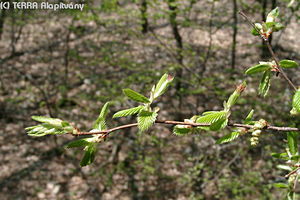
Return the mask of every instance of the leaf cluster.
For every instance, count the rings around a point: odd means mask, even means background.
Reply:
[[[68,122],[60,120],[61,119],[48,117],[40,116],[32,116],[32,119],[36,121],[41,122],[42,124],[35,126],[28,127],[24,130],[26,130],[28,135],[31,136],[35,137],[39,137],[47,135],[55,135],[71,133],[78,131],[68,123]]]
[[[159,108],[154,109],[154,111],[151,107],[151,103],[159,97],[164,94],[166,90],[173,80],[174,78],[167,74],[164,74],[160,79],[158,83],[152,87],[152,89],[150,92],[150,97],[148,98],[141,94],[133,90],[128,88],[123,90],[124,94],[132,100],[139,103],[142,103],[142,105],[135,107],[119,111],[113,115],[113,119],[114,118],[129,116],[137,114],[137,120],[139,129],[141,132],[145,131],[150,128],[153,123],[154,123],[156,119],[158,114]]]
[[[276,8],[269,12],[266,18],[266,22],[259,23],[255,23],[255,27],[257,28],[252,28],[251,33],[256,36],[262,35],[266,37],[267,39],[271,34],[273,32],[277,32],[280,30],[284,28],[284,26],[280,23],[275,21],[279,14],[279,9],[277,6]]]
[[[84,155],[80,163],[81,166],[84,166],[89,165],[94,161],[96,153],[97,153],[98,143],[103,142],[101,141],[105,140],[106,135],[104,134],[95,134],[90,137],[86,138],[85,138],[70,142],[67,146],[67,148],[82,147],[84,147],[84,151],[85,151]],[[93,129],[89,132],[94,132],[106,130],[107,128],[106,122],[106,118],[108,111],[109,102],[107,102],[102,108],[100,112],[99,116],[93,126]]]
[[[262,75],[262,77],[259,86],[259,94],[264,96],[265,97],[267,96],[271,83],[271,81],[272,71],[277,72],[278,72],[278,67],[275,62],[275,61],[270,62],[266,62],[260,61],[259,64],[249,68],[245,72],[246,75],[251,75],[259,73],[259,72],[263,72]],[[279,67],[287,68],[291,68],[298,67],[298,63],[294,61],[290,60],[281,60],[279,63]]]

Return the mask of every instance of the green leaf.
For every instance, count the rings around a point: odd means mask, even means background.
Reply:
[[[291,68],[298,67],[298,63],[292,60],[281,60],[279,63],[280,67],[287,68]]]
[[[276,183],[273,185],[277,188],[289,188],[289,186],[287,184],[283,183]]]
[[[294,195],[295,197],[295,192],[293,191],[289,191],[287,194],[287,200],[295,200]]]
[[[255,36],[259,36],[260,34],[255,30],[257,29],[253,28],[252,27],[251,34]]]
[[[234,91],[229,98],[227,102],[225,110],[226,108],[229,109],[235,104],[237,100],[240,95],[240,93],[239,93],[235,91]]]
[[[205,111],[207,112],[203,112],[202,115],[203,116],[215,113],[218,113],[220,111]]]
[[[100,130],[98,131],[104,130],[108,129],[107,128],[105,120],[106,122],[106,116],[108,112],[108,110],[109,102],[107,102],[102,108],[98,118],[95,123],[93,127],[95,131],[96,130]]]
[[[173,130],[173,133],[178,136],[186,135],[187,134],[191,133],[191,128],[180,127],[185,125],[176,125]]]
[[[272,71],[269,70],[265,71],[262,77],[259,87],[259,94],[263,94],[264,97],[267,96],[270,86],[271,82],[270,83],[271,76],[271,72]]]
[[[211,124],[220,119],[221,118],[223,118],[226,114],[226,112],[224,111],[217,111],[219,112],[215,111],[217,112],[213,112],[209,114],[207,114],[203,116],[198,117],[196,120],[197,123],[204,123]]]
[[[284,28],[284,25],[278,22],[276,22],[273,28],[273,31],[276,32]]]
[[[90,143],[85,140],[86,139],[81,139],[79,140],[73,141],[67,144],[67,148],[81,147],[89,145]]]
[[[245,73],[247,75],[254,74],[259,72],[264,71],[271,69],[271,66],[268,64],[259,64],[257,65],[252,67],[248,69]]]
[[[300,89],[298,89],[294,95],[293,97],[293,101],[292,104],[295,109],[296,109],[299,114],[300,112]]]
[[[300,155],[296,155],[291,157],[290,156],[290,160],[292,160],[298,162],[300,158]]]
[[[297,148],[298,142],[298,133],[296,132],[288,132],[287,135],[288,145],[290,152],[293,156],[296,155],[298,155],[298,146]]]
[[[66,127],[70,126],[70,123],[65,121],[62,121],[61,123],[62,127]]]
[[[90,165],[94,160],[96,154],[97,148],[97,143],[91,143],[87,146],[86,146],[84,155],[82,159],[80,164],[82,167],[88,165]]]
[[[252,120],[253,115],[254,111],[253,108],[247,116],[244,122],[244,124],[249,124]]]
[[[115,118],[127,116],[133,115],[139,113],[143,108],[144,110],[144,106],[139,106],[137,107],[136,107],[124,110],[119,111],[113,115],[113,118]]]
[[[218,112],[212,112],[211,114],[207,114],[203,116],[198,117],[196,120],[197,123],[204,123],[210,125],[210,129],[216,130],[215,129],[221,128],[220,124],[224,123],[224,118],[226,121],[226,116],[227,112],[225,111],[220,111]],[[203,127],[199,126],[201,127],[196,127],[202,129],[207,130],[208,127]]]
[[[169,76],[171,75],[165,74],[161,77],[161,78],[157,85],[156,85],[154,93],[154,99],[155,99],[164,93],[171,82],[173,81],[174,77]]]
[[[155,121],[158,114],[155,112],[150,112],[145,110],[141,110],[138,115],[138,120],[137,118],[139,130],[140,129],[142,132],[146,130],[151,127],[151,126]]]
[[[287,157],[287,153],[285,152],[283,153],[271,153],[271,156],[275,158],[283,158]]]
[[[42,116],[32,116],[32,119],[39,122],[50,124],[57,127],[61,128],[62,127],[62,123],[63,121],[57,118],[46,117]]]
[[[226,104],[224,109],[227,110],[228,110],[235,104],[241,93],[242,93],[246,86],[246,82],[244,81],[243,83],[237,86],[235,90],[230,96]]]
[[[227,120],[226,115],[223,116],[223,117],[211,124],[209,128],[210,128],[211,131],[216,131],[222,129],[226,127],[228,123],[228,118]]]
[[[295,107],[292,107],[292,109],[290,111],[291,116],[295,116],[293,117],[298,116],[300,115],[300,114]]]
[[[260,35],[260,33],[256,31],[255,27],[254,29],[253,27],[251,31],[252,35],[256,36]],[[262,29],[262,25],[259,23],[255,23],[256,28],[260,31]]]
[[[39,137],[47,135],[45,132],[45,131],[49,130],[46,128],[42,126],[44,125],[37,125],[39,126],[34,126],[25,128],[25,131],[26,129],[28,135],[31,136],[35,137]]]
[[[274,25],[275,27],[275,22],[266,22],[267,29],[268,28],[273,28]]]
[[[279,14],[279,10],[277,6],[276,8],[269,12],[268,16],[267,14],[266,22],[274,22],[276,18],[277,18]]]
[[[144,96],[143,95],[136,92],[128,88],[126,89],[123,90],[123,91],[126,96],[137,102],[146,103],[150,103],[149,99]]]
[[[26,129],[28,135],[31,136],[35,137],[39,137],[47,135],[65,134],[72,132],[75,129],[71,126],[59,127],[58,126],[46,123],[39,125],[25,128],[25,131]]]
[[[268,27],[266,23],[264,21],[262,24],[262,28],[263,32],[267,32],[268,31]]]
[[[240,136],[239,132],[233,132],[224,136],[218,140],[217,139],[216,144],[220,144],[230,142],[236,139]]]
[[[286,165],[277,165],[277,168],[282,170],[291,171],[293,170],[290,166]]]

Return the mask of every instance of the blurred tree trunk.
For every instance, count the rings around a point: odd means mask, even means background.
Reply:
[[[211,54],[213,38],[212,35],[214,34],[212,33],[213,27],[213,20],[215,9],[215,1],[212,1],[212,4],[210,12],[209,25],[209,31],[208,29],[209,35],[209,42],[206,53],[205,52],[205,57],[203,62],[200,74],[203,75],[203,74],[206,70],[206,66]]]
[[[168,0],[169,14],[169,19],[173,34],[174,37],[176,41],[176,46],[177,60],[180,65],[184,64],[183,63],[182,49],[183,50],[182,38],[179,32],[178,25],[176,19],[178,10],[176,2],[176,0]],[[180,67],[179,66],[176,70],[176,74],[177,80],[176,85],[176,89],[179,99],[179,109],[181,109],[182,105],[181,83],[181,82],[183,74],[183,69]],[[178,114],[177,118],[181,118],[181,114]]]
[[[142,20],[142,33],[145,34],[148,32],[148,24],[147,9],[147,0],[142,0],[141,7],[140,11],[141,9]]]
[[[233,0],[233,21],[234,19],[233,28],[232,45],[231,59],[232,59],[231,65],[231,69],[235,69],[235,60],[236,46],[236,42],[237,30],[238,26],[237,28],[238,21],[237,14],[238,10],[237,5],[237,0]]]

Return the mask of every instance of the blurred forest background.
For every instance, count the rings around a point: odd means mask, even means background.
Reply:
[[[231,144],[215,145],[216,140],[231,130],[179,137],[172,135],[172,127],[167,125],[155,125],[141,137],[137,136],[137,128],[127,129],[111,134],[106,142],[101,143],[94,164],[83,168],[79,165],[83,152],[79,149],[66,150],[65,144],[77,138],[70,136],[48,136],[35,139],[26,135],[24,128],[36,124],[31,119],[32,114],[56,117],[72,122],[81,130],[90,130],[104,103],[112,100],[109,117],[119,110],[135,105],[122,94],[122,88],[131,88],[144,94],[157,82],[163,73],[169,73],[177,78],[157,105],[161,108],[159,120],[182,120],[204,111],[221,109],[223,102],[243,79],[247,80],[247,87],[234,109],[231,118],[232,122],[242,122],[251,109],[255,109],[254,118],[263,118],[273,125],[292,125],[289,114],[291,107],[292,89],[279,77],[273,79],[269,94],[266,98],[256,95],[260,77],[242,75],[245,70],[263,60],[269,60],[270,56],[260,38],[250,35],[251,27],[238,14],[237,10],[242,10],[256,22],[261,22],[272,8],[280,7],[280,21],[287,27],[272,36],[272,44],[279,59],[292,59],[300,63],[300,40],[299,1],[295,1],[292,7],[288,7],[288,1],[278,0],[110,0],[91,0],[80,2],[85,4],[84,11],[72,10],[1,10],[0,19],[0,154],[1,158],[0,199],[283,199],[284,193],[273,187],[273,182],[284,181],[284,173],[275,167],[281,161],[271,158],[271,152],[280,153],[284,146],[285,133],[270,131],[264,134],[258,146],[251,147],[247,137],[242,137]],[[132,117],[108,120],[109,127],[135,122]],[[298,68],[285,70],[290,78],[299,86],[300,74]]]

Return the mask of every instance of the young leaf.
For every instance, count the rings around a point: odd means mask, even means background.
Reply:
[[[293,104],[292,102],[293,107],[297,110],[298,113],[300,113],[300,89],[298,89],[294,95],[293,98]]]
[[[26,129],[28,135],[31,136],[35,137],[39,137],[47,135],[68,134],[67,133],[73,132],[74,128],[71,126],[58,127],[57,124],[53,125],[53,124],[44,123],[39,125],[25,128],[25,131]]]
[[[292,107],[292,109],[290,111],[291,116],[299,116],[300,114],[295,107]]]
[[[137,107],[136,107],[124,110],[119,111],[113,115],[113,118],[115,118],[127,116],[133,115],[139,113],[143,108],[144,110],[144,106],[139,106]]]
[[[173,130],[173,133],[178,136],[180,136],[188,134],[191,132],[191,128],[179,127],[183,125],[176,125]]]
[[[108,108],[109,102],[105,103],[105,104],[101,110],[101,111],[98,118],[97,119],[93,127],[96,130],[103,130],[107,129],[106,122],[105,123],[106,119],[106,116],[108,112]]]
[[[273,28],[273,31],[276,32],[284,28],[284,25],[278,22],[276,22]]]
[[[255,30],[257,29],[253,28],[251,30],[251,34],[255,36],[259,36],[260,34]]]
[[[123,90],[123,91],[126,96],[137,102],[146,103],[150,103],[149,99],[144,96],[143,95],[136,92],[128,88],[126,89]]]
[[[229,110],[236,102],[241,93],[243,92],[246,86],[246,82],[244,81],[243,83],[237,86],[235,91],[232,93],[227,102],[225,108],[225,110]]]
[[[298,149],[297,144],[298,146],[297,142],[298,144],[298,133],[296,132],[288,132],[287,134],[288,146],[291,154],[294,156],[294,155],[298,155]]]
[[[97,148],[97,143],[90,143],[89,145],[85,147],[85,152],[83,157],[80,163],[81,166],[84,167],[82,166],[90,165],[94,160],[96,154]]]
[[[298,63],[292,60],[281,60],[279,63],[280,67],[287,68],[291,68],[298,67]]]
[[[293,170],[290,166],[286,165],[277,165],[277,168],[282,170],[291,171]]]
[[[287,200],[295,200],[295,192],[293,190],[289,190],[287,194]]]
[[[244,124],[249,124],[252,120],[253,115],[254,111],[253,108],[247,116],[244,122]]]
[[[233,132],[224,136],[218,140],[217,139],[216,144],[220,144],[230,142],[238,138],[240,134],[238,133],[240,132]]]
[[[273,185],[277,188],[289,188],[289,186],[287,184],[283,183],[276,183]]]
[[[290,160],[292,160],[298,162],[300,158],[300,155],[296,155],[291,157],[290,156]]]
[[[198,117],[196,120],[197,123],[204,123],[208,124],[213,127],[212,128],[212,129],[219,128],[220,128],[220,124],[224,123],[224,119],[226,119],[226,111],[220,111],[218,112],[213,112],[213,113]],[[201,128],[206,130],[208,128],[206,127],[198,127],[196,128]],[[215,125],[212,126],[212,123],[213,124]]]
[[[271,153],[271,156],[275,158],[286,158],[287,157],[287,153],[285,152],[283,153]]]
[[[218,113],[220,111],[205,111],[207,112],[203,112],[202,115],[203,116],[215,113]]]
[[[266,70],[268,71],[265,71],[262,77],[259,87],[259,94],[263,94],[264,98],[267,95],[269,90],[270,86],[271,71],[270,70]]]
[[[273,28],[275,26],[275,22],[267,22],[265,23],[268,29]]]
[[[47,135],[45,132],[45,131],[49,130],[46,128],[42,126],[44,125],[36,125],[38,126],[34,126],[25,128],[25,131],[26,129],[28,135],[31,136],[35,137],[39,137]]]
[[[259,72],[264,71],[271,69],[271,66],[268,64],[259,64],[257,65],[252,67],[247,70],[246,70],[245,74],[247,75],[254,74]]]
[[[32,119],[39,122],[50,124],[59,128],[63,127],[62,126],[62,123],[63,121],[57,118],[46,117],[42,116],[32,116]]]
[[[251,31],[252,35],[256,36],[260,35],[260,33],[256,31],[255,27],[254,29],[253,27]],[[256,28],[260,31],[262,29],[262,25],[259,23],[255,23]]]
[[[154,93],[154,99],[155,99],[164,93],[171,82],[173,81],[174,77],[169,76],[171,75],[165,74],[161,77],[161,78],[157,85],[156,85]]]
[[[267,15],[266,22],[274,22],[276,18],[277,18],[279,14],[279,10],[277,6],[276,8],[271,11],[269,11],[271,12]]]
[[[204,123],[211,124],[218,120],[227,114],[226,113],[225,111],[219,111],[217,112],[212,112],[211,114],[207,114],[203,116],[198,117],[196,120],[197,123]]]
[[[84,139],[79,139],[81,140],[71,141],[71,142],[67,144],[67,148],[82,147],[89,145],[91,143],[88,142]]]
[[[263,22],[262,24],[262,28],[263,32],[267,32],[269,28],[268,29],[267,23]]]
[[[150,112],[145,110],[141,110],[138,115],[138,120],[137,118],[139,130],[140,129],[142,132],[148,129],[155,121],[158,114],[155,112]]]
[[[211,131],[216,131],[222,129],[226,127],[228,123],[228,120],[225,115],[218,120],[211,124],[209,128],[210,128]]]

